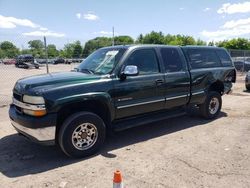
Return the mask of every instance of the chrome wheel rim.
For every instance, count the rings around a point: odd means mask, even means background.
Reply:
[[[209,105],[209,111],[211,115],[212,113],[212,115],[216,114],[219,108],[219,100],[218,99],[214,97],[214,98],[211,99]]]
[[[77,128],[73,131],[72,138],[72,143],[75,148],[79,150],[86,150],[92,147],[96,142],[98,137],[98,133],[97,129],[95,125],[90,123],[84,123],[80,125],[76,127]]]

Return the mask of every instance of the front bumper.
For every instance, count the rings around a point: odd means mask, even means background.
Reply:
[[[11,105],[9,110],[9,114],[11,121],[12,126],[16,129],[17,132],[31,140],[38,143],[48,145],[53,145],[55,144],[56,126],[56,114],[47,114],[46,116],[38,118],[22,114],[20,114],[15,110],[15,106]]]

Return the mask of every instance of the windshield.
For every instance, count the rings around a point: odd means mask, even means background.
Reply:
[[[79,65],[77,70],[81,72],[86,72],[94,74],[101,74],[101,75],[105,74],[109,74],[117,64],[126,50],[127,49],[119,48],[112,48],[114,49],[108,48],[110,49],[100,49],[96,51],[89,56]]]

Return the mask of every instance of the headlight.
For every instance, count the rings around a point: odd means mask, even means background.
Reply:
[[[34,96],[24,95],[23,98],[23,102],[31,104],[45,104],[44,98],[40,96]]]
[[[23,97],[23,101],[24,103],[28,103],[30,105],[28,106],[23,107],[23,113],[28,114],[26,115],[36,116],[38,117],[46,115],[46,112],[47,114],[45,107],[41,108],[41,106],[45,106],[45,101],[43,97],[39,96],[34,96],[24,95]]]

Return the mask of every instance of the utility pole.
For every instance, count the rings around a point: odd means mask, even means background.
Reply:
[[[45,49],[46,61],[46,65],[47,75],[49,73],[48,62],[48,54],[46,41],[46,37],[44,35],[44,43]]]
[[[114,26],[112,29],[112,46],[116,45],[115,44],[114,37]]]

